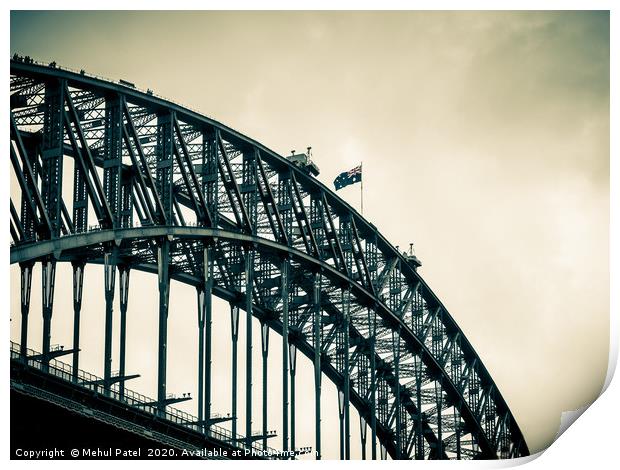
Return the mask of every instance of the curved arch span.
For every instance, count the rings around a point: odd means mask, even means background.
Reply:
[[[376,434],[394,458],[503,458],[527,455],[528,450],[516,421],[479,357],[448,311],[417,272],[417,264],[393,247],[367,220],[307,172],[257,142],[220,123],[181,106],[127,86],[53,67],[11,60],[11,162],[21,190],[21,201],[11,201],[11,262],[27,267],[38,261],[104,262],[113,254],[127,268],[154,272],[163,258],[169,278],[200,287],[208,276],[201,252],[207,244],[214,262],[213,293],[242,306],[243,283],[253,286],[246,297],[261,296],[263,303],[249,301],[275,331],[283,332],[283,301],[273,284],[278,279],[290,282],[292,309],[302,327],[289,333],[303,353],[321,363],[321,370],[347,392],[362,415],[376,422]],[[312,332],[302,310],[318,311],[320,333],[328,342],[317,356],[312,346]],[[62,197],[62,179],[73,185],[73,214],[69,213]],[[319,278],[320,306],[313,305],[311,279]],[[75,168],[72,181],[62,170],[62,161],[71,157]],[[98,222],[95,230],[89,230],[88,217],[94,212]],[[278,268],[282,258],[289,259],[290,271]],[[244,274],[243,262],[250,263],[252,274]],[[155,247],[166,246],[164,254]]]

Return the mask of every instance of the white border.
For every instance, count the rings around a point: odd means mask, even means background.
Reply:
[[[611,62],[610,127],[611,131],[610,192],[610,344],[609,363],[604,393],[579,419],[574,425],[543,453],[530,458],[499,462],[462,462],[458,465],[492,468],[517,465],[528,461],[531,468],[587,466],[591,468],[610,467],[615,458],[617,442],[617,424],[619,420],[620,386],[617,379],[612,380],[616,366],[618,351],[618,316],[620,276],[620,252],[617,241],[620,237],[618,224],[620,163],[618,153],[618,134],[613,131],[619,129],[617,85],[620,76],[618,72],[618,34],[620,23],[616,16],[619,10],[613,2],[600,0],[583,1],[573,0],[544,1],[540,0],[502,1],[418,1],[410,2],[394,0],[372,1],[319,0],[290,2],[279,0],[255,2],[247,0],[212,1],[177,0],[173,2],[162,0],[143,1],[109,0],[105,2],[65,0],[52,3],[40,0],[8,0],[2,10],[1,23],[4,27],[6,45],[4,49],[10,56],[10,10],[56,10],[69,9],[92,10],[137,10],[141,9],[174,10],[208,9],[219,10],[276,10],[280,9],[295,10],[335,10],[348,9],[371,10],[395,10],[404,9],[433,10],[610,10]],[[0,436],[4,459],[9,458],[9,420],[5,418]],[[411,462],[338,462],[338,466],[411,465]],[[8,312],[9,295],[8,268],[1,273],[5,304],[4,312]],[[8,416],[9,387],[0,387],[0,399],[5,408],[4,417]],[[4,184],[0,184],[0,200],[6,201],[9,186],[7,172],[4,177]],[[83,461],[55,461],[60,465],[71,467],[84,465]],[[256,466],[290,465],[286,462],[252,462]],[[149,461],[150,466],[164,468],[171,464],[165,461]],[[2,65],[4,77],[9,77],[9,62],[6,57]],[[8,323],[4,320],[0,325],[5,338],[9,338]],[[430,462],[424,464],[445,468],[453,464],[446,462]],[[12,461],[8,463],[14,467],[30,466],[34,463]],[[2,363],[2,371],[8,376],[8,354]],[[4,266],[9,267],[8,248],[2,254]],[[1,119],[4,129],[8,128],[8,114],[3,113]],[[8,106],[8,94],[2,94],[3,110]],[[88,462],[89,466],[110,465],[105,462]],[[204,462],[192,461],[186,465],[204,465]],[[311,462],[296,462],[300,465],[316,465]],[[238,463],[230,462],[217,465],[238,465]],[[330,467],[335,462],[323,462]]]

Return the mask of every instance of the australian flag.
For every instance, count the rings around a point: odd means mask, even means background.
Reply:
[[[334,184],[336,191],[342,188],[355,183],[362,181],[362,166],[360,165],[350,170],[343,172],[336,177]]]

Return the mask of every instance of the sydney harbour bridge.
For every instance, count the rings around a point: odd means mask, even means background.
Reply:
[[[316,168],[282,156],[221,123],[123,81],[116,82],[15,56],[11,61],[10,102],[11,170],[18,185],[10,200],[10,262],[19,266],[21,277],[20,342],[11,343],[11,400],[31,407],[40,402],[96,426],[101,425],[177,449],[219,449],[251,451],[249,458],[290,458],[309,452],[320,460],[325,436],[339,436],[340,458],[445,459],[501,459],[527,456],[529,451],[517,423],[489,373],[458,325],[418,272],[418,259],[393,247],[370,222],[315,178]],[[131,295],[130,274],[134,269],[157,277],[159,309],[151,318],[158,323],[157,386],[153,399],[130,390],[130,383],[141,371],[126,371],[127,308]],[[194,287],[197,300],[197,327],[186,335],[198,335],[197,395],[173,396],[167,386],[168,354],[169,299],[171,280]],[[102,328],[104,359],[102,378],[80,369],[80,334],[84,277],[86,264],[103,265],[103,278],[85,281],[104,285],[105,323]],[[221,415],[212,410],[213,365],[212,332],[213,295],[230,304],[231,341],[232,407]],[[298,352],[312,361],[313,373],[314,402],[301,404],[314,413],[314,442],[296,443],[296,357]],[[61,349],[50,345],[55,290],[62,283],[73,285],[73,343]],[[321,389],[325,377],[338,389],[338,429],[322,429]],[[42,351],[28,348],[29,315],[42,314]],[[360,416],[361,455],[351,455],[351,406]],[[281,394],[281,423],[268,422],[267,396]],[[41,307],[30,304],[33,269],[41,271]],[[282,337],[282,351],[277,364],[270,360],[269,336],[272,331]],[[281,390],[270,390],[267,377],[268,366],[281,372]],[[197,400],[197,417],[174,408],[174,404],[191,399]],[[73,277],[66,280],[56,275],[57,263],[71,263]],[[252,324],[260,324],[261,343],[252,345]],[[239,345],[246,354],[245,371],[237,371]],[[273,449],[268,445],[275,432],[282,438],[283,448]],[[263,361],[253,364],[251,350],[260,346]],[[238,374],[245,383],[245,399],[237,396]],[[262,402],[253,401],[252,387],[262,387]],[[236,422],[239,406],[245,411],[245,422]],[[247,325],[245,338],[239,336],[239,321]],[[120,302],[119,313],[112,307],[118,294]],[[62,170],[70,158],[73,171]],[[117,357],[112,340],[121,345]],[[120,369],[112,371],[113,355]],[[116,314],[119,328],[112,331]],[[260,422],[262,431],[252,430]]]

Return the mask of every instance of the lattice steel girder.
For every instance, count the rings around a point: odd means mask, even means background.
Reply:
[[[119,227],[119,218],[121,207],[121,181],[122,159],[122,107],[124,98],[119,95],[111,96],[106,99],[105,116],[104,171],[104,192],[111,210],[114,215],[113,225],[114,229]]]
[[[52,226],[47,213],[43,199],[39,191],[37,181],[37,166],[38,158],[36,155],[36,149],[31,148],[27,150],[12,114],[11,115],[11,139],[14,141],[22,163],[20,167],[13,144],[10,149],[11,161],[22,192],[22,205],[21,218],[23,222],[26,237],[28,240],[33,239],[37,231],[42,238],[51,236],[52,230]],[[36,214],[39,209],[39,216]]]
[[[256,149],[256,159],[258,171],[258,185],[259,195],[264,205],[264,209],[273,234],[273,239],[279,241],[285,245],[289,245],[288,236],[284,228],[284,226],[270,183],[260,156],[260,152]]]
[[[218,164],[219,174],[222,180],[230,204],[233,209],[235,218],[239,229],[247,231],[251,233],[253,231],[253,227],[249,217],[247,208],[242,198],[238,183],[231,165],[229,156],[220,133],[216,130],[216,139],[220,155],[218,159]]]
[[[121,237],[122,237],[127,243],[128,239],[125,235],[125,234],[120,233]],[[88,235],[95,235],[103,233],[104,232],[92,232],[94,233]],[[148,231],[156,229],[154,228],[150,229],[133,229],[136,230],[146,230]],[[144,269],[144,266],[136,266],[136,268],[140,269]],[[139,238],[143,237],[145,233],[141,233],[138,237]],[[192,230],[198,230],[195,228],[186,228]],[[163,232],[160,232],[160,235],[164,237]],[[330,278],[332,277],[333,273],[328,273],[330,274]],[[391,450],[392,447],[389,444],[388,446]],[[429,434],[428,438],[432,437]],[[63,241],[64,240],[59,240],[59,242]],[[117,231],[117,234],[121,232]],[[338,281],[342,283],[342,280]],[[206,229],[202,229],[200,230],[204,230]],[[338,382],[341,383],[343,382]]]
[[[77,157],[75,162],[80,164],[82,170],[86,176],[88,191],[100,224],[104,227],[112,227],[114,216],[110,207],[97,172],[97,167],[80,122],[79,115],[72,99],[68,86],[66,82],[63,88],[64,100],[62,107],[64,118],[64,127],[69,138],[70,142]],[[65,103],[67,110],[65,112]]]
[[[42,173],[41,177],[43,202],[51,224],[52,231],[51,236],[56,237],[60,235],[61,219],[61,208],[62,190],[63,150],[64,130],[62,117],[64,108],[64,97],[65,87],[63,81],[53,80],[46,83],[45,92],[44,125],[41,151],[42,163]]]
[[[174,114],[171,112],[166,112],[158,116],[157,121],[157,159],[156,182],[157,192],[161,198],[163,215],[167,221],[173,220],[173,202],[174,198],[173,191],[173,148],[174,144],[173,139],[173,126]]]
[[[202,165],[199,172],[202,186],[202,191],[205,195],[206,203],[212,218],[212,225],[217,227],[218,223],[217,217],[218,213],[218,202],[217,198],[218,194],[218,154],[215,130],[211,131],[203,131],[202,136]]]
[[[197,214],[198,221],[207,226],[213,226],[213,215],[206,202],[201,185],[198,180],[194,166],[191,161],[190,155],[183,135],[179,124],[175,117],[174,123],[176,134],[181,152],[179,152],[179,148],[175,146],[175,154],[178,160],[178,164],[181,170],[187,191],[191,195],[195,210]]]
[[[78,164],[74,164],[74,181],[73,204],[73,220],[74,232],[85,232],[88,228],[88,192],[86,179],[88,178],[87,173],[83,167]]]
[[[136,182],[146,203],[149,214],[149,219],[152,224],[158,218],[160,223],[167,224],[166,213],[157,189],[157,186],[153,177],[149,166],[131,115],[125,101],[124,112],[126,123],[123,132],[125,140],[134,169],[134,173],[137,175]],[[153,195],[154,202],[153,203],[149,194],[149,188]]]
[[[171,275],[197,285],[200,269],[193,236],[221,236],[234,242],[214,245],[217,287],[239,291],[238,255],[231,256],[236,242],[252,243],[261,253],[291,256],[293,283],[301,266],[313,272],[321,269],[328,283],[349,288],[357,306],[351,305],[351,329],[365,335],[379,338],[400,327],[400,358],[405,361],[394,378],[395,355],[379,343],[370,358],[371,375],[377,373],[370,390],[372,396],[379,383],[388,393],[387,413],[409,433],[398,449],[412,448],[417,458],[431,455],[431,447],[419,448],[419,435],[433,434],[440,429],[416,432],[399,408],[409,407],[415,422],[414,400],[401,396],[402,386],[416,382],[419,402],[425,382],[414,376],[419,369],[406,367],[411,358],[419,357],[429,377],[439,377],[446,402],[458,404],[458,412],[470,437],[453,441],[477,441],[484,457],[528,454],[519,429],[482,363],[450,315],[407,260],[364,219],[326,187],[262,145],[214,121],[156,97],[87,76],[15,61],[10,64],[16,85],[21,77],[32,92],[25,105],[51,104],[54,98],[37,85],[64,79],[67,110],[64,114],[64,126],[77,166],[84,171],[84,184],[96,213],[104,227],[119,215],[98,181],[96,166],[105,164],[100,155],[105,128],[99,121],[104,115],[102,96],[120,96],[124,101],[122,139],[131,161],[124,193],[124,227],[133,227],[131,212],[139,210],[141,223],[169,225],[156,236],[177,236],[184,241],[174,245],[170,259],[175,268]],[[102,259],[101,250],[90,245],[91,240],[109,235],[76,233],[86,224],[71,223],[60,199],[58,240],[28,244],[20,242],[11,250],[12,261],[41,259],[51,253],[69,257],[87,254],[90,262]],[[128,254],[137,269],[153,270],[153,247],[134,238],[155,236],[136,227],[120,236],[136,249]],[[326,351],[334,352],[330,336],[341,309],[335,289],[326,288],[320,302],[331,312],[319,321]],[[291,301],[292,328],[307,331],[309,312],[302,304],[312,298],[312,288],[299,283]],[[200,195],[213,217],[210,234],[191,232],[192,227],[177,227],[186,224],[185,207],[193,210],[199,223],[204,209]],[[363,380],[366,365],[356,349],[350,359],[352,371]],[[41,111],[29,110],[29,118],[15,122],[17,127],[36,122],[45,123],[44,106]],[[395,455],[392,432],[380,424],[378,432],[391,455]],[[253,193],[246,192],[248,162],[255,162],[256,180]],[[364,324],[358,305],[377,313],[374,327]],[[446,419],[454,420],[457,412],[438,406],[432,412],[450,415],[436,424],[446,430]],[[276,291],[263,289],[261,295],[271,303]],[[28,193],[28,174],[23,179],[22,192]],[[433,447],[435,456],[441,456],[442,444]],[[18,180],[24,166],[14,164]],[[174,183],[173,174],[179,174],[184,184]],[[163,176],[160,171],[165,165],[171,172]],[[21,129],[11,135],[17,143]],[[156,183],[149,172],[157,171]],[[12,146],[12,160],[18,161]]]

